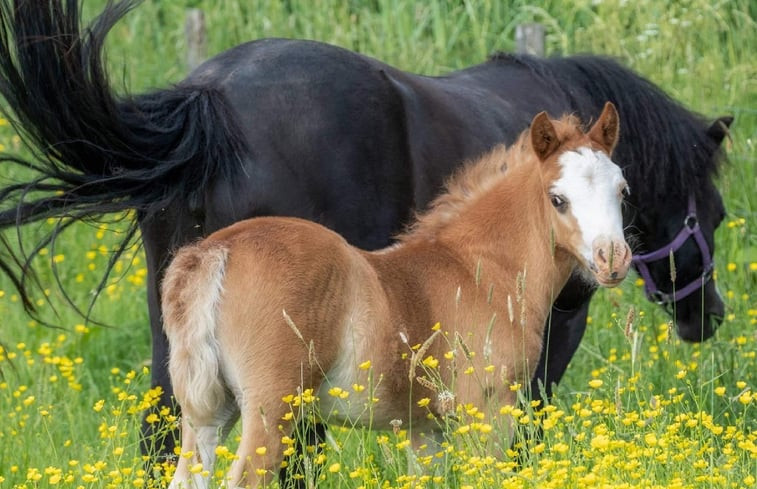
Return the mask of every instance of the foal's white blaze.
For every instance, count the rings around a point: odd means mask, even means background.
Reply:
[[[558,160],[562,168],[560,178],[554,182],[551,190],[554,195],[562,196],[568,201],[569,211],[577,221],[582,238],[582,242],[578,251],[588,264],[593,264],[593,244],[596,239],[602,237],[624,243],[622,215],[619,203],[623,190],[627,185],[620,168],[603,151],[596,151],[586,147],[581,147],[576,150],[563,153]]]

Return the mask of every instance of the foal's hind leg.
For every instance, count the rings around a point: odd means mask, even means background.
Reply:
[[[266,368],[257,369],[253,364],[248,370],[257,372],[255,376],[247,376],[245,385],[240,386],[239,406],[241,411],[241,437],[235,459],[227,475],[227,488],[246,487],[255,488],[275,480],[283,458],[284,444],[281,437],[291,435],[292,423],[283,419],[290,419],[293,407],[282,400],[285,396],[302,391],[300,374],[296,372],[286,372],[286,367],[276,368],[269,363]],[[276,382],[260,382],[267,377],[266,372],[275,375]],[[304,409],[306,404],[310,406],[309,401],[303,401],[299,409]],[[282,489],[290,486],[283,484]]]
[[[271,481],[274,477],[275,471],[283,458],[282,451],[283,447],[281,442],[282,434],[278,428],[279,421],[286,411],[282,409],[267,409],[262,405],[258,408],[247,407],[242,414],[242,433],[235,459],[228,474],[226,487],[230,488],[245,487],[255,488]],[[261,419],[262,411],[274,415],[270,423]]]
[[[193,426],[186,417],[182,422],[182,440],[181,453],[173,479],[168,489],[203,489],[208,487],[209,481],[209,475],[215,462],[215,448],[218,443],[218,426],[209,425],[201,426]],[[191,470],[198,462],[203,468],[198,472]]]
[[[176,489],[189,488],[191,477],[190,467],[192,463],[196,463],[193,456],[191,462],[188,457],[180,456],[178,460],[176,469],[168,489]],[[186,418],[182,418],[181,437],[181,441],[182,453],[186,453],[195,451],[197,447],[197,443],[196,434],[187,421]]]
[[[174,477],[168,489],[203,489],[209,487],[209,478],[212,473],[216,458],[216,448],[219,443],[219,439],[225,438],[238,418],[239,411],[234,403],[229,400],[218,413],[214,413],[207,417],[191,417],[186,411],[182,421],[182,441],[181,452]],[[199,472],[190,470],[199,463],[202,467]]]

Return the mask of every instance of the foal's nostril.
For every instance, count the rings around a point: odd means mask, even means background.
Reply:
[[[618,276],[618,272],[612,272],[611,274],[611,278],[614,279],[616,279]]]
[[[604,264],[606,261],[604,254],[604,251],[601,247],[598,251],[598,257]]]

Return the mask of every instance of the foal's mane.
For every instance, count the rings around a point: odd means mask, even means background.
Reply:
[[[503,144],[497,145],[487,153],[475,160],[468,161],[447,180],[443,193],[432,201],[427,211],[417,214],[415,220],[406,231],[396,238],[400,241],[405,242],[417,239],[428,239],[433,237],[436,232],[460,214],[462,210],[490,190],[497,184],[509,176],[514,168],[528,165],[536,171],[543,171],[537,167],[539,163],[531,145],[530,129],[522,132],[514,143],[508,148]],[[562,142],[579,137],[583,134],[580,121],[575,115],[566,115],[557,120],[552,120],[558,139]]]

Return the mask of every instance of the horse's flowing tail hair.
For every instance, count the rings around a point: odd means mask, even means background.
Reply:
[[[22,253],[23,272],[28,271],[33,256],[44,247],[54,245],[56,237],[72,223],[85,218],[97,218],[109,213],[136,210],[140,217],[147,218],[177,198],[200,203],[203,191],[215,177],[230,178],[240,169],[245,142],[233,112],[224,96],[214,87],[181,84],[171,88],[135,96],[116,96],[110,87],[103,59],[103,45],[107,34],[114,24],[139,2],[134,0],[108,2],[103,12],[86,28],[81,27],[79,0],[18,0],[0,5],[0,92],[8,105],[1,107],[33,154],[33,162],[17,155],[0,154],[0,164],[22,166],[27,179],[0,187],[0,229],[52,217],[66,217],[46,236]],[[120,248],[113,256],[101,286],[114,263],[137,236],[137,224],[133,218]],[[0,242],[0,247],[18,262],[18,252]],[[22,289],[26,272],[13,278]]]
[[[228,251],[225,246],[201,243],[182,248],[167,269],[163,285],[163,323],[166,334],[170,341],[170,353],[169,370],[177,399],[184,409],[190,408],[193,413],[217,413],[225,397],[225,389],[222,377],[219,345],[216,336],[217,311],[223,290],[223,281]]]

